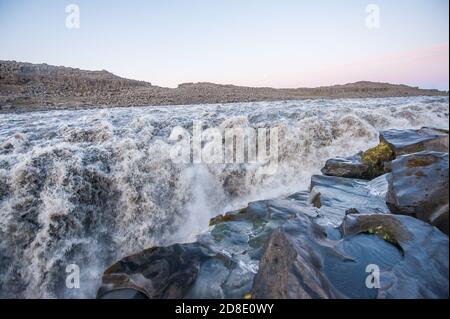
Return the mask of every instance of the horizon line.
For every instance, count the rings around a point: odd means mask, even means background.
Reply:
[[[237,87],[262,89],[264,88],[269,89],[284,90],[309,89],[326,88],[336,86],[342,86],[360,83],[366,83],[383,84],[405,86],[425,90],[435,90],[439,92],[449,93],[449,89],[443,89],[426,87],[416,86],[399,82],[376,81],[366,80],[360,80],[348,82],[337,82],[328,85],[310,86],[285,87],[269,86],[261,86],[241,85],[223,82],[200,81],[194,82],[181,82],[175,87],[165,86],[154,84],[153,81],[142,80],[121,75],[105,69],[94,69],[82,68],[74,66],[60,65],[43,62],[33,62],[13,60],[0,60],[0,62],[10,62],[22,64],[45,65],[53,67],[64,68],[82,71],[93,72],[106,72],[120,78],[131,81],[146,83],[152,86],[167,89],[176,89],[183,85],[192,84],[210,84],[224,86],[233,86]]]

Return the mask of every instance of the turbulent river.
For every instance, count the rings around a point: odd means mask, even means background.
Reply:
[[[104,269],[120,258],[152,246],[191,241],[199,233],[207,229],[210,217],[244,206],[250,201],[270,198],[307,189],[311,175],[319,172],[326,159],[336,156],[348,156],[377,144],[379,130],[390,128],[418,128],[424,126],[448,128],[449,97],[411,97],[403,98],[319,100],[151,107],[53,111],[16,114],[0,114],[0,297],[80,297],[94,297]],[[176,163],[169,157],[172,144],[168,138],[174,126],[192,129],[193,120],[200,120],[205,127],[279,128],[279,145],[278,170],[272,175],[257,174],[258,164],[236,164]],[[66,267],[69,263],[80,266],[81,285],[79,289],[66,289]]]

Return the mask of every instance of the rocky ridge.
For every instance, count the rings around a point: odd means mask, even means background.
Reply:
[[[147,82],[124,79],[106,71],[90,71],[44,64],[35,64],[12,61],[0,61],[0,112],[23,111],[101,107],[183,104],[220,103],[286,100],[324,98],[359,98],[434,95],[448,95],[448,93],[436,90],[426,90],[404,85],[397,85],[364,81],[342,85],[313,88],[279,89],[262,87],[258,88],[229,85],[222,85],[204,82],[200,83],[187,83],[181,84],[176,88],[166,88],[153,85]]]

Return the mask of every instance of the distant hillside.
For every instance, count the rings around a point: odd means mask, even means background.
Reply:
[[[420,95],[448,95],[448,93],[436,90],[425,90],[404,85],[394,85],[386,83],[377,83],[364,81],[342,85],[313,88],[281,89],[245,87],[230,85],[221,85],[210,83],[184,83],[173,89],[154,86],[147,82],[125,79],[106,71],[88,71],[65,67],[9,61],[0,61],[0,111],[21,111],[88,107],[129,106],[175,104],[217,103],[274,100],[286,100],[312,98],[348,98],[371,97],[409,96]]]

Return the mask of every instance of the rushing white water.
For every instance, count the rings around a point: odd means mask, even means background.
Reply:
[[[115,260],[148,247],[192,240],[197,233],[207,228],[209,219],[217,214],[246,205],[249,201],[274,197],[307,188],[312,174],[318,173],[327,158],[354,154],[376,144],[379,130],[390,128],[417,128],[423,126],[448,128],[449,97],[411,97],[405,98],[319,100],[227,104],[101,109],[39,112],[19,114],[0,114],[0,297],[94,297],[103,270]],[[257,164],[175,164],[170,157],[169,133],[177,125],[190,130],[193,120],[200,120],[208,127],[280,127],[279,167],[275,175],[256,175]],[[78,264],[81,271],[81,289],[67,289],[65,283],[67,264]]]

